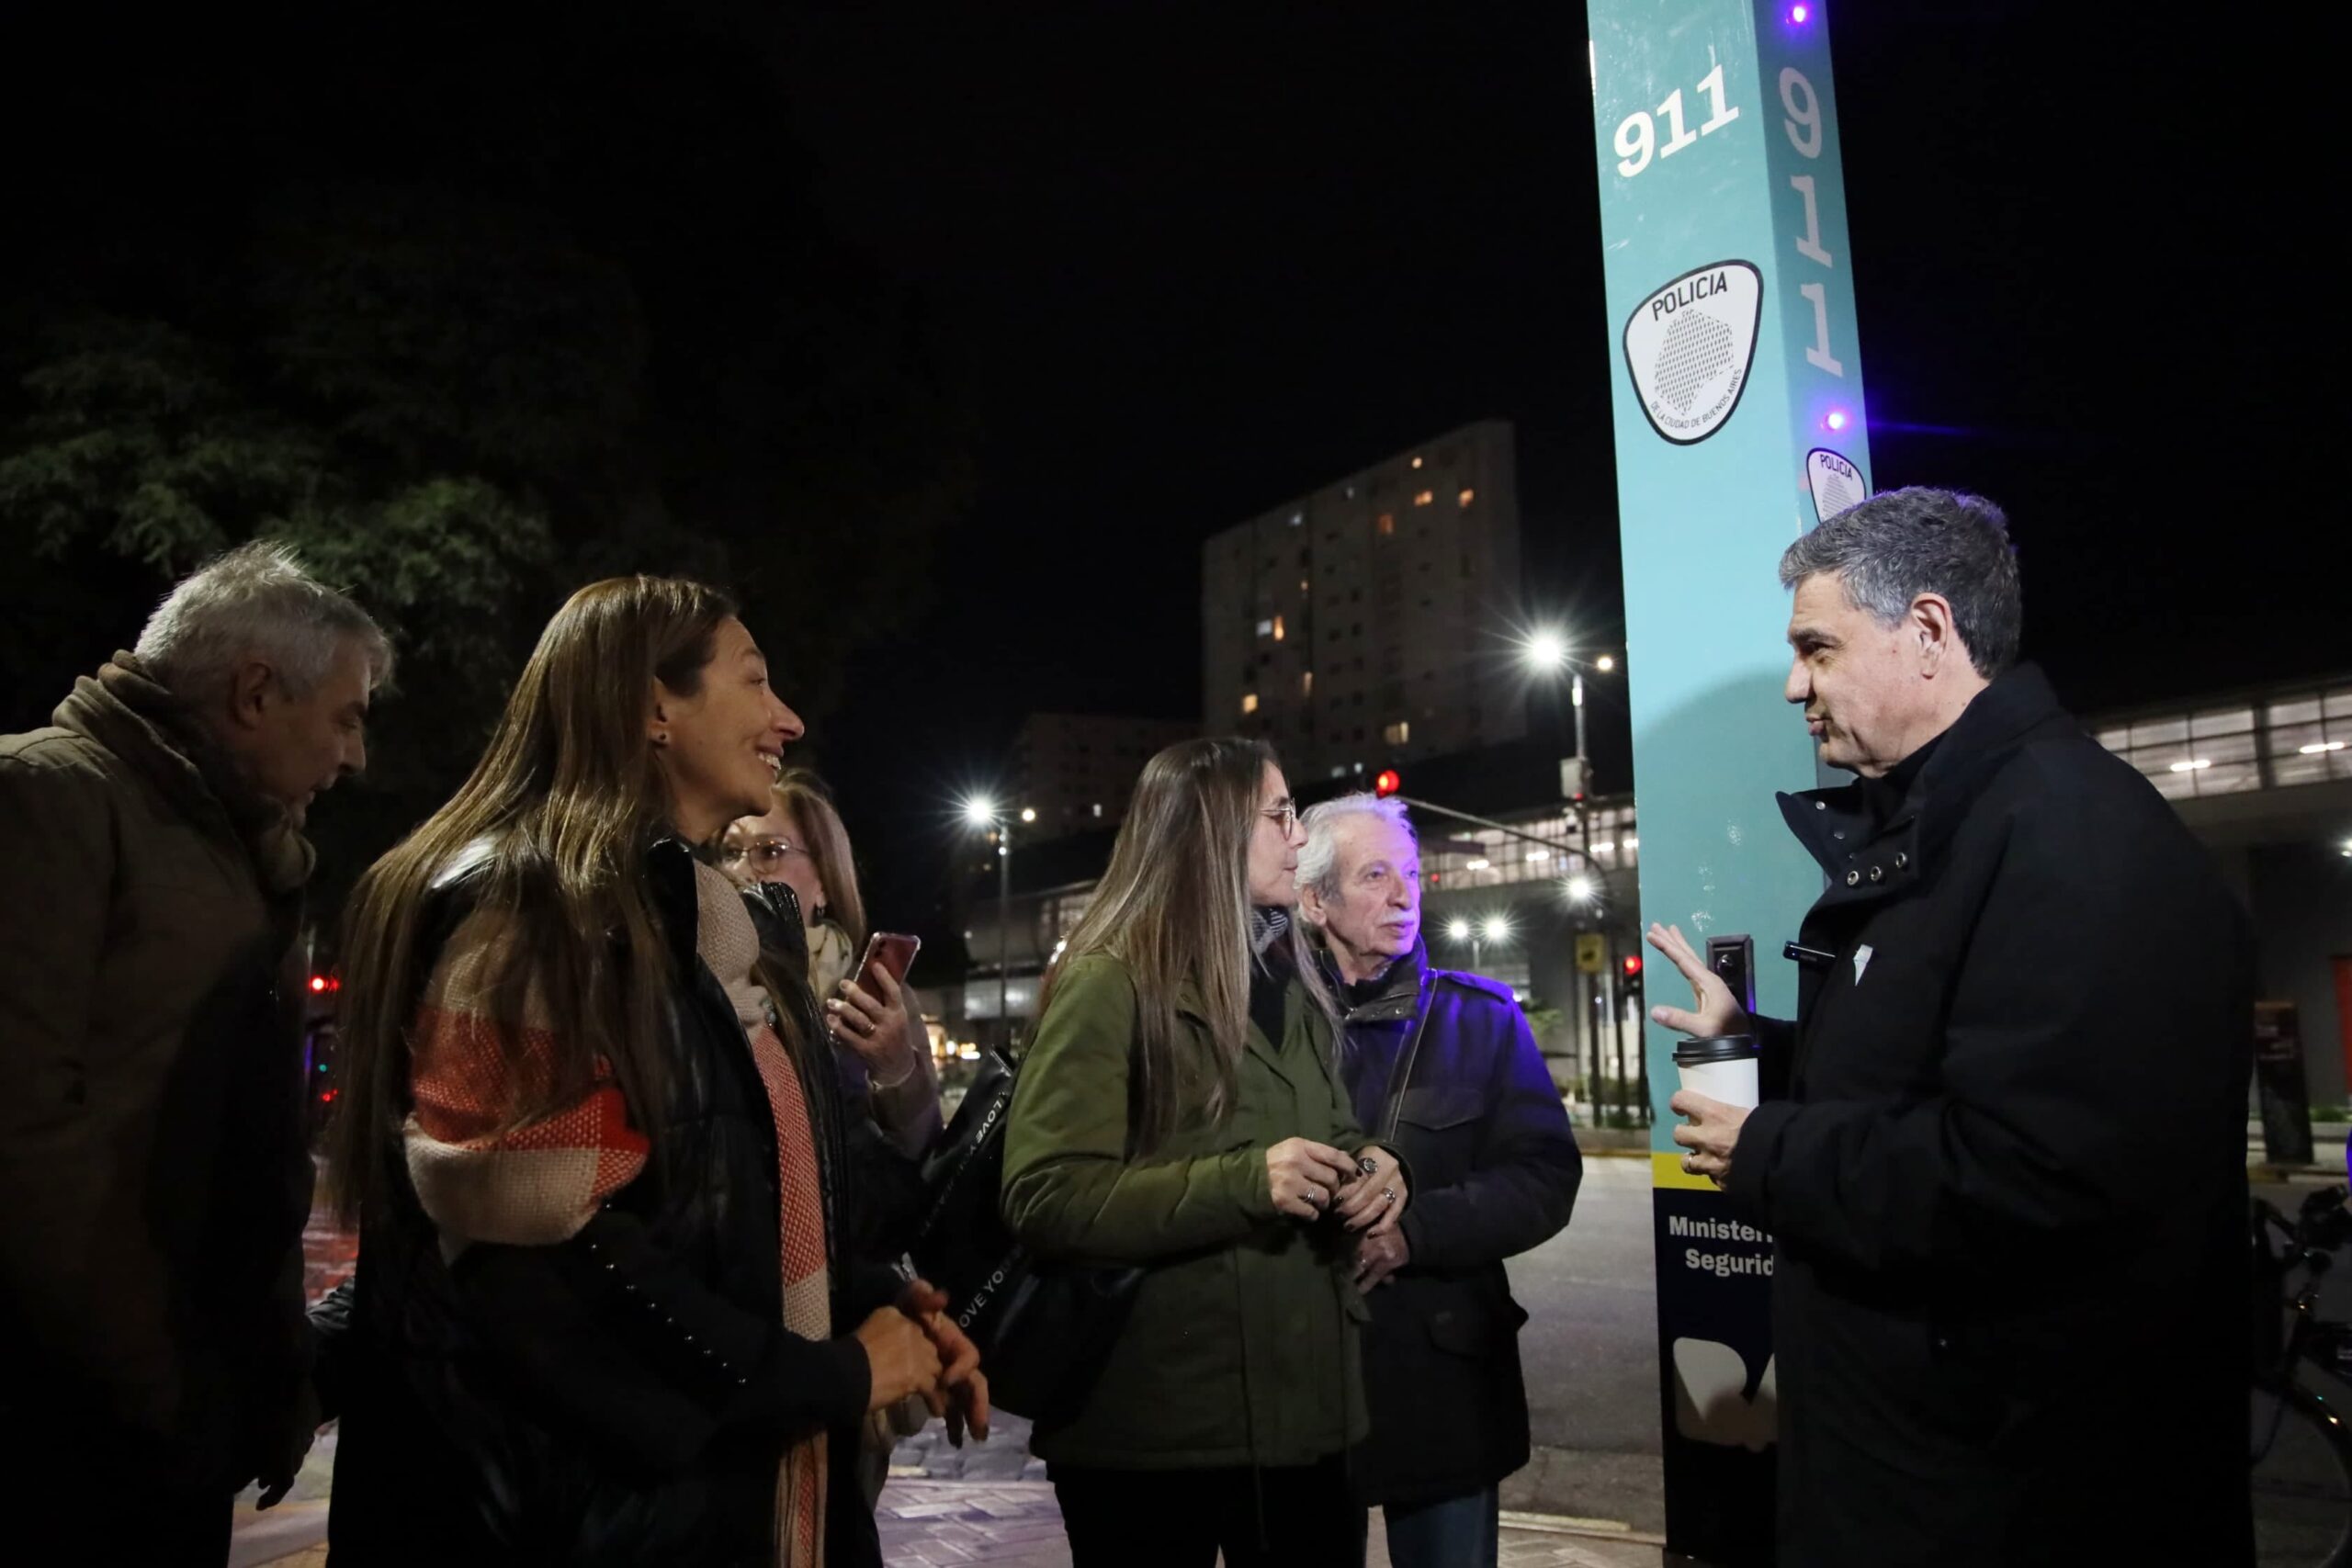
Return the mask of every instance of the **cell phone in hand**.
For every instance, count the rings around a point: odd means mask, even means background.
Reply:
[[[920,939],[911,935],[876,931],[871,935],[853,982],[860,988],[878,999],[880,994],[872,977],[876,970],[888,971],[894,981],[902,986],[920,947]]]

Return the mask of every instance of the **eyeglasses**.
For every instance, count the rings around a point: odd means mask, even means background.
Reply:
[[[755,840],[729,850],[723,855],[724,863],[735,864],[747,862],[763,870],[771,870],[780,866],[785,860],[795,855],[806,856],[809,852],[784,838],[772,838]]]
[[[1275,807],[1261,808],[1259,815],[1279,823],[1286,838],[1295,830],[1299,816],[1298,809],[1293,802],[1286,801]]]

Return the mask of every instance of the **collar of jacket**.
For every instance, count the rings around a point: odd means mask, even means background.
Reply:
[[[2030,739],[2076,728],[2037,666],[2020,663],[1993,681],[1951,726],[1899,808],[1884,823],[1873,823],[1860,784],[1777,795],[1785,822],[1831,880],[1824,902],[1869,899],[1917,882],[1951,837],[1994,772]]]
[[[99,745],[148,780],[200,827],[245,849],[266,894],[276,899],[296,892],[308,881],[316,854],[282,804],[265,798],[247,784],[188,707],[150,674],[133,653],[119,651],[93,677],[82,677],[51,716],[54,723]]]
[[[1341,1022],[1350,1027],[1362,1023],[1383,1023],[1408,1021],[1423,1012],[1430,979],[1425,942],[1418,938],[1414,949],[1391,963],[1378,993],[1367,1000],[1346,1009]],[[1338,994],[1344,998],[1345,982],[1325,949],[1326,969]]]

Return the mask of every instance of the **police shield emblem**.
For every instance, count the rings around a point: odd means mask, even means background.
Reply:
[[[1759,269],[1745,261],[1728,260],[1696,268],[1668,282],[1641,302],[1625,323],[1623,340],[1628,370],[1641,405],[1657,434],[1671,443],[1689,446],[1706,439],[1725,423],[1738,405],[1751,369],[1760,316],[1762,293]]]
[[[1817,520],[1824,522],[1868,497],[1869,490],[1858,468],[1841,455],[1826,448],[1815,448],[1807,454],[1806,475],[1809,491],[1815,505]]]

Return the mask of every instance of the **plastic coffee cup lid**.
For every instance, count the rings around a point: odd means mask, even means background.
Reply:
[[[1755,1056],[1759,1049],[1753,1035],[1743,1033],[1686,1040],[1677,1044],[1674,1053],[1674,1060],[1678,1066],[1692,1066],[1736,1061]]]

